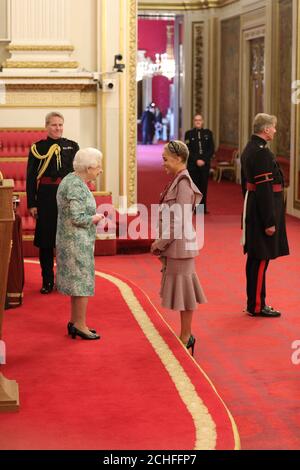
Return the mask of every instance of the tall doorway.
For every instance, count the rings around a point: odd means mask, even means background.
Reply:
[[[138,139],[138,144],[153,144],[165,142],[171,139],[182,138],[182,98],[183,64],[182,55],[183,17],[179,15],[154,15],[150,13],[146,15],[139,15],[138,22],[138,48],[137,71]]]

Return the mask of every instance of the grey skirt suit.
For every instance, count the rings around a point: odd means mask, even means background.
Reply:
[[[161,201],[159,213],[159,228],[158,237],[153,244],[152,250],[156,249],[160,250],[160,259],[162,263],[161,299],[162,305],[167,308],[181,311],[188,310],[194,310],[198,303],[204,303],[207,301],[196,272],[195,267],[195,258],[199,253],[197,244],[196,235],[192,222],[193,209],[201,200],[202,195],[192,181],[187,170],[183,170],[177,175],[168,189],[163,194]]]

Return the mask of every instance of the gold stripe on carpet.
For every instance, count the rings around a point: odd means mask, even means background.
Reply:
[[[158,356],[169,374],[177,390],[179,395],[190,414],[194,423],[196,435],[194,450],[214,450],[216,447],[217,434],[215,424],[207,408],[197,393],[194,386],[181,365],[174,355],[157,330],[142,307],[132,290],[125,282],[111,275],[97,271],[94,271],[96,275],[105,279],[111,282],[117,286],[121,294],[139,325]]]
[[[105,279],[111,282],[117,286],[122,296],[140,327],[160,359],[170,376],[182,400],[191,416],[194,423],[196,436],[194,450],[215,450],[217,437],[216,428],[215,424],[207,408],[197,393],[191,381],[182,367],[151,321],[130,287],[123,281],[114,276],[97,271],[94,271],[96,275]],[[225,404],[218,394],[214,386],[203,370],[199,366],[195,361],[201,372],[204,375],[223,404],[229,416],[232,425],[235,441],[235,449],[240,449],[238,432],[234,421],[230,413]],[[155,309],[162,320],[167,326],[173,334],[175,334],[158,311],[145,293],[145,296]],[[39,261],[25,259],[25,263],[39,264]]]
[[[233,417],[225,403],[219,394],[215,386],[211,380],[206,373],[195,359],[189,354],[190,359],[194,362],[196,366],[200,371],[206,379],[212,388],[214,392],[222,404],[229,418],[232,428],[234,439],[235,445],[234,450],[241,450],[241,444],[238,429]],[[181,342],[173,330],[153,303],[147,294],[133,282],[131,280],[131,283],[141,290],[149,302],[155,310],[162,321],[168,328],[177,338],[182,347],[183,347]]]

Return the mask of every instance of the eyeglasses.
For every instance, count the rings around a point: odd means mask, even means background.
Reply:
[[[168,149],[171,153],[175,153],[178,156],[180,156],[179,152],[180,150],[180,148],[177,142],[173,141],[170,141],[168,144]]]

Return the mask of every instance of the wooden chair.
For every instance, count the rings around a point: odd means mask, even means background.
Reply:
[[[219,183],[221,180],[224,172],[225,172],[229,173],[233,180],[234,181],[236,181],[237,173],[237,160],[239,156],[238,151],[239,150],[235,150],[232,152],[232,156],[230,161],[221,161],[217,163],[216,167],[216,171],[215,180]]]
[[[12,230],[14,221],[13,202],[13,189],[14,185],[13,180],[4,180],[0,171],[0,174],[0,251],[0,277],[1,281],[0,286],[0,347],[1,364],[5,363],[5,345],[2,339],[2,324],[7,285],[7,279],[12,239]],[[19,408],[19,391],[17,381],[6,379],[2,373],[0,373],[0,412],[13,411],[17,411]]]

